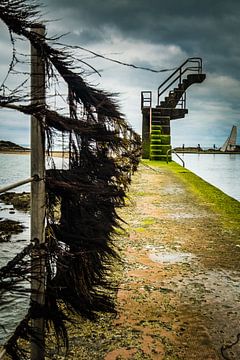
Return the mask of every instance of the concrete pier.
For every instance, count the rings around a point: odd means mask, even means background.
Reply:
[[[67,359],[94,359],[115,360],[119,359],[192,360],[216,360],[223,359],[222,353],[232,359],[240,359],[240,344],[233,345],[230,350],[229,346],[235,342],[240,331],[240,220],[240,203],[224,194],[187,170],[173,162],[167,164],[163,162],[144,161],[133,179],[126,208],[121,209],[119,214],[126,222],[126,233],[121,232],[116,238],[116,244],[119,248],[123,264],[115,269],[113,277],[118,284],[116,316],[102,314],[96,323],[78,321],[78,325],[71,330],[70,347],[71,351]]]

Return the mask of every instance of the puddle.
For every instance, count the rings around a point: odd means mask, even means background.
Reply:
[[[163,252],[165,253],[158,253],[150,254],[149,257],[152,261],[156,262],[169,264],[180,263],[187,263],[193,259],[194,257],[194,255],[190,253],[176,252],[171,252],[167,253]]]

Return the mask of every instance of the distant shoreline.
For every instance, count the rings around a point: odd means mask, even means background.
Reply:
[[[2,149],[0,149],[0,154],[13,154],[22,155],[26,155],[24,154],[28,155],[31,151],[30,149],[28,150],[19,150],[11,149],[13,150],[7,149],[8,150]]]
[[[218,154],[222,155],[227,154],[240,154],[240,152],[229,152],[231,151],[222,152],[218,150],[214,151],[215,150],[188,150],[172,149],[175,150],[171,153],[177,152],[175,153],[186,154]],[[7,154],[24,155],[28,155],[31,153],[31,149],[19,150],[11,149],[3,150],[5,149],[0,149],[0,154]],[[55,151],[51,152],[51,156],[54,157],[62,157],[63,153],[59,150],[60,151]],[[68,158],[68,153],[64,153],[64,158]],[[47,151],[46,154],[47,156]]]
[[[31,149],[22,150],[18,150],[12,149],[13,150],[7,149],[9,150],[0,149],[0,154],[6,154],[23,155],[27,155],[31,154]],[[50,153],[52,157],[62,157],[63,153],[62,151],[54,151]],[[64,158],[68,158],[68,153],[64,153]],[[47,156],[47,151],[46,154]]]
[[[218,154],[222,155],[227,154],[240,154],[240,153],[238,150],[237,152],[229,151],[224,152],[220,151],[208,150],[177,150],[172,149],[175,151],[172,153],[177,152],[175,153],[186,154],[184,153],[191,154]]]

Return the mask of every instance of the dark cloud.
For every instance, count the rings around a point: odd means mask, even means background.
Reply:
[[[90,0],[41,0],[46,5],[43,10],[45,18],[51,20],[60,19],[47,24],[49,34],[60,34],[70,32],[64,42],[91,48],[93,50],[126,62],[133,62],[138,65],[156,68],[166,68],[179,65],[188,57],[200,55],[203,59],[204,70],[207,74],[207,80],[202,84],[192,88],[189,92],[189,114],[187,120],[179,120],[179,125],[174,126],[185,136],[188,121],[193,121],[195,125],[199,116],[199,120],[196,136],[207,131],[206,123],[218,126],[231,127],[233,121],[240,125],[240,65],[240,48],[239,44],[240,32],[240,2],[236,0],[147,0],[106,0],[102,1]],[[116,91],[121,93],[120,101],[124,104],[126,113],[136,130],[141,131],[141,119],[139,98],[141,90],[156,90],[160,82],[169,75],[165,74],[156,75],[135,70],[123,69],[117,65],[90,59],[89,61],[98,69],[103,69],[103,74],[101,87]],[[1,41],[1,46],[8,41],[7,34]],[[89,57],[87,53],[79,56]]]
[[[156,44],[176,44],[190,56],[200,55],[206,60],[209,71],[221,71],[227,74],[238,76],[237,70],[240,74],[239,64],[236,60],[240,53],[238,42],[240,34],[240,2],[236,0],[223,1],[219,0],[205,0],[201,1],[191,0],[174,1],[152,0],[107,0],[100,2],[93,0],[70,1],[54,0],[44,0],[50,10],[48,15],[53,16],[58,8],[58,15],[68,14],[62,18],[61,22],[68,29],[78,34],[78,41],[85,45],[107,39],[110,30],[119,32],[123,36]]]
[[[193,0],[177,1],[142,0],[116,1],[106,0],[102,2],[98,2],[94,0],[81,0],[81,2],[73,0],[69,1],[45,0],[48,4],[48,8],[55,10],[52,12],[56,14],[56,8],[63,13],[67,11],[68,17],[62,20],[70,24],[78,25],[80,27],[85,26],[94,28],[108,26],[117,28],[121,32],[137,38],[145,38],[153,41],[157,41],[171,38],[181,40],[181,34],[190,38],[198,38],[199,34],[199,30],[204,31],[208,31],[216,25],[218,33],[222,33],[222,27],[230,31],[234,30],[237,25],[240,12],[240,6],[237,0],[227,1],[212,0],[197,1]],[[187,35],[186,29],[190,31]]]

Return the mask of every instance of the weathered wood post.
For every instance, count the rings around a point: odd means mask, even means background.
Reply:
[[[45,139],[43,125],[33,116],[31,116],[31,176],[38,176],[38,181],[32,182],[31,189],[31,241],[40,245],[38,250],[33,250],[31,263],[32,267],[31,294],[32,309],[41,309],[45,303],[45,267],[44,250],[41,249],[41,245],[45,243]],[[45,69],[44,62],[38,50],[31,46],[31,101],[32,105],[45,105]],[[34,331],[31,342],[31,360],[44,360],[44,350],[45,346],[44,341],[44,321],[41,317],[34,317],[31,324]],[[45,27],[40,24],[35,24],[30,30],[39,36],[45,35]]]

